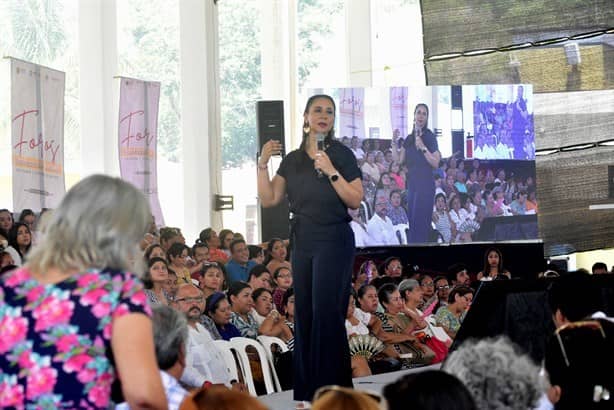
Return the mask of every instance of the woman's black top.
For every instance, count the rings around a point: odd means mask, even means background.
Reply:
[[[319,177],[314,167],[314,162],[305,151],[299,149],[291,152],[283,159],[276,173],[286,180],[286,191],[293,218],[304,218],[310,223],[325,225],[345,223],[352,221],[347,211],[347,207],[335,191],[329,178],[324,175]],[[361,172],[357,165],[356,159],[351,150],[337,141],[333,141],[325,150],[335,168],[346,181],[351,182],[357,178],[361,178]]]

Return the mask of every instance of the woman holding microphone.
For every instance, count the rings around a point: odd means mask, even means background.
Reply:
[[[428,127],[429,108],[426,104],[421,103],[416,105],[414,112],[414,127],[412,132],[405,140],[402,147],[396,153],[393,148],[393,154],[398,156],[398,160],[400,164],[406,163],[408,169],[406,181],[408,198],[409,238],[409,243],[421,243],[428,242],[431,228],[431,217],[433,209],[435,190],[435,184],[433,176],[433,170],[438,167],[441,158],[435,134]]]
[[[258,191],[261,204],[265,208],[276,205],[287,195],[292,215],[291,224],[292,267],[294,279],[296,307],[294,366],[294,399],[302,401],[311,400],[314,393],[319,387],[332,384],[352,387],[350,357],[344,325],[351,285],[351,272],[355,249],[353,232],[349,224],[348,208],[358,209],[363,196],[361,174],[352,151],[334,139],[335,102],[328,95],[313,95],[307,102],[304,112],[303,138],[299,149],[292,151],[283,159],[275,176],[270,180],[267,168],[270,157],[281,152],[282,146],[279,141],[271,140],[263,145],[258,165]]]

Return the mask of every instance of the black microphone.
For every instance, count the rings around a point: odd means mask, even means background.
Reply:
[[[324,151],[324,145],[325,135],[321,133],[317,133],[316,135],[316,139],[317,147],[318,151]],[[316,168],[317,177],[320,178],[324,176],[321,170]]]

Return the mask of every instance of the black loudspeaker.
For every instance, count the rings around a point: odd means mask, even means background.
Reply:
[[[464,132],[463,130],[460,130],[456,131],[452,131],[452,152],[454,153],[459,152],[462,157],[465,153],[465,149],[464,144],[465,146],[464,137]]]
[[[462,109],[462,86],[451,86],[451,100],[452,107],[451,107],[453,110],[458,109]]]
[[[282,158],[285,154],[284,110],[283,101],[279,100],[273,101],[257,101],[256,106],[257,115],[258,147],[259,152],[264,144],[271,139],[280,141],[284,147],[282,151]],[[264,243],[274,238],[289,239],[289,210],[287,201],[284,199],[281,203],[274,207],[270,208],[260,208],[260,217],[261,239]],[[275,159],[270,162],[269,166],[277,167],[280,161]],[[272,169],[272,173],[276,172],[276,169]]]
[[[272,101],[260,101],[256,102],[258,139],[259,143],[258,150],[268,141],[272,139],[280,141],[284,146],[282,153],[283,157],[285,153],[285,149],[284,114],[284,110],[283,101],[279,100]]]

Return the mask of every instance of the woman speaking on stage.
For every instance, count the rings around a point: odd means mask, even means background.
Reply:
[[[349,224],[348,208],[358,209],[363,196],[361,174],[352,151],[334,139],[335,104],[332,98],[326,95],[315,95],[308,99],[304,112],[303,138],[299,149],[292,151],[283,159],[275,176],[270,181],[267,167],[270,157],[280,153],[282,149],[280,141],[271,140],[263,145],[258,163],[258,193],[262,207],[270,207],[279,203],[287,195],[291,213],[291,229],[292,265],[295,291],[296,309],[294,364],[294,399],[303,401],[310,400],[317,388],[326,385],[352,386],[350,356],[344,324],[351,286],[351,274],[355,248],[353,232]]]
[[[406,181],[407,188],[409,229],[409,243],[421,243],[428,242],[431,229],[431,220],[433,209],[435,190],[435,184],[433,176],[433,170],[438,167],[441,158],[435,134],[428,127],[429,110],[427,105],[421,103],[416,105],[414,112],[414,127],[412,132],[405,140],[402,148],[397,153],[393,148],[393,154],[398,155],[398,160],[400,164],[406,163],[408,169]]]

